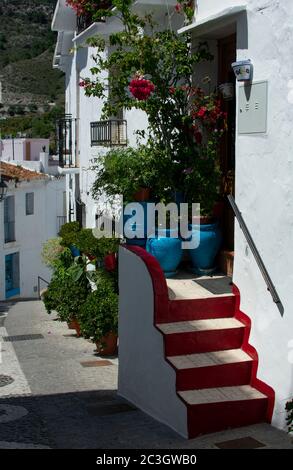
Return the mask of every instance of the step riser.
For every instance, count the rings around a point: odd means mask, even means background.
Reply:
[[[160,323],[162,323],[205,319],[228,318],[233,317],[235,313],[235,297],[233,296],[222,298],[201,299],[189,300],[188,299],[182,300],[174,300],[169,303],[169,310],[164,317],[160,319]]]
[[[240,327],[238,328],[219,330],[213,330],[183,333],[179,333],[164,335],[165,339],[165,352],[166,356],[174,356],[188,354],[208,352],[240,348],[242,345],[244,333],[244,328]]]
[[[177,391],[182,391],[195,389],[214,388],[229,386],[247,385],[251,382],[252,361],[220,365],[182,370],[176,370],[176,387]]]
[[[250,425],[266,421],[266,414],[268,403],[267,397],[263,399],[259,399],[243,401],[216,403],[200,405],[188,405],[188,422],[189,438],[194,438],[202,434],[206,434],[221,431],[226,429]]]

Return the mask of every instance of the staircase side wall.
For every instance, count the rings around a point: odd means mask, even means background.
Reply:
[[[152,279],[144,261],[137,255],[124,248],[120,248],[119,259],[119,365],[118,394],[123,397],[154,418],[169,426],[181,435],[187,438],[187,409],[176,393],[176,375],[174,369],[165,361],[163,336],[154,325],[154,296]]]

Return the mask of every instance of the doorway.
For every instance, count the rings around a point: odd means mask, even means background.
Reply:
[[[223,204],[223,209],[221,219],[221,223],[223,234],[223,244],[221,252],[219,256],[219,264],[223,272],[231,277],[233,273],[234,249],[234,215],[226,196],[235,193],[235,148],[236,126],[236,79],[231,64],[236,61],[236,33],[227,37],[218,40],[218,85],[227,84],[226,89],[229,93],[223,94],[222,99],[223,108],[227,115],[227,131],[224,136],[220,148],[220,167],[222,176],[221,185],[221,192]]]
[[[19,263],[19,253],[14,253],[5,256],[5,294],[6,298],[10,298],[20,294],[20,286]]]

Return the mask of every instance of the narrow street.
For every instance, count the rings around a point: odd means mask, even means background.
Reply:
[[[285,433],[264,424],[206,436],[194,440],[186,441],[170,429],[128,404],[116,394],[118,365],[118,358],[109,358],[109,363],[95,354],[93,344],[86,340],[77,338],[74,331],[68,329],[66,324],[56,321],[55,317],[46,315],[42,302],[36,301],[27,301],[1,305],[0,318],[0,335],[2,354],[0,365],[0,448],[94,448],[98,449],[181,448],[190,449],[217,448],[216,444],[229,440],[246,437],[253,438],[262,443],[264,448],[292,448],[292,439]]]

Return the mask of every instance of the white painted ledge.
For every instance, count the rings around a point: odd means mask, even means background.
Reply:
[[[204,29],[208,29],[215,26],[220,25],[229,19],[241,13],[245,12],[247,8],[247,4],[238,5],[226,8],[218,12],[211,15],[198,20],[195,18],[195,22],[178,30],[178,34],[182,34],[186,32],[194,31]]]

